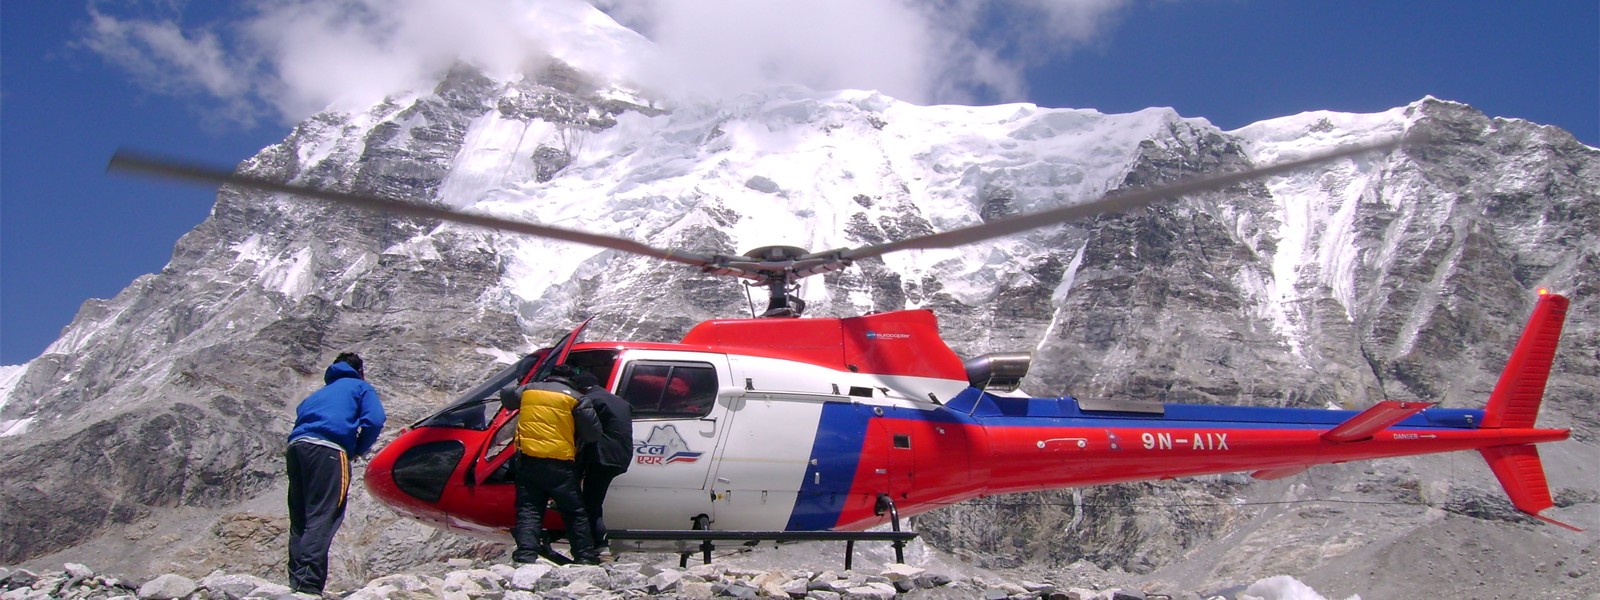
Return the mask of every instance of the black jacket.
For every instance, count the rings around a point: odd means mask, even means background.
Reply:
[[[627,470],[633,459],[633,442],[630,403],[601,387],[595,387],[583,395],[583,399],[593,406],[600,422],[601,436],[597,442],[585,446],[580,452],[580,457],[589,466],[600,466],[623,472]]]

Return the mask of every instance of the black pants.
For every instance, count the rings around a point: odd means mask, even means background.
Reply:
[[[598,548],[605,548],[609,546],[606,529],[603,518],[603,504],[612,480],[621,475],[624,470],[600,466],[590,466],[584,469],[581,484],[582,500],[589,517],[593,535],[593,544]]]
[[[595,560],[599,556],[593,546],[590,523],[579,492],[579,482],[575,462],[522,455],[517,457],[515,488],[516,494],[516,520],[512,533],[517,546],[512,558],[516,562],[533,562],[548,543],[543,534],[543,518],[548,502],[553,500],[567,526],[566,534],[575,560]]]
[[[329,551],[336,532],[342,523],[350,473],[349,464],[344,451],[314,443],[296,442],[289,445],[286,456],[289,485],[288,498],[290,529],[288,569],[291,586],[294,590],[321,593],[327,580]]]

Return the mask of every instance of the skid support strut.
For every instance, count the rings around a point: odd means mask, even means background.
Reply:
[[[894,532],[901,532],[898,511],[891,497],[887,494],[881,494],[877,497],[874,509],[875,514],[881,516],[887,512],[891,518],[891,527]],[[903,552],[906,541],[901,538],[895,538],[892,542],[895,552],[895,562],[904,564]],[[853,561],[853,550],[854,540],[847,540],[846,547],[845,570],[851,570]]]

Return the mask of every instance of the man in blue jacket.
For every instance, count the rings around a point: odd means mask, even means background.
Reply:
[[[343,519],[350,476],[350,458],[362,456],[372,448],[385,424],[385,414],[377,392],[364,378],[363,360],[352,351],[340,354],[325,372],[326,385],[306,398],[298,405],[295,425],[290,435],[286,457],[289,484],[288,497],[290,528],[288,571],[293,591],[320,595],[327,580],[329,550],[333,538]]]

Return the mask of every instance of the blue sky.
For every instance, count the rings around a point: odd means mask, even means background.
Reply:
[[[884,60],[812,83],[820,87],[868,87],[919,102],[1020,102],[1121,112],[1162,105],[1230,130],[1255,121],[1317,109],[1375,113],[1431,95],[1470,104],[1487,113],[1562,127],[1588,145],[1600,145],[1600,1],[1582,0],[1526,2],[1418,1],[1079,0],[947,1],[941,14],[887,0],[876,3],[820,1],[770,20],[790,32],[812,19],[819,32],[836,30],[837,18],[872,16],[877,39],[936,41],[942,55],[910,45],[850,50]],[[89,298],[111,298],[142,274],[158,272],[169,260],[176,240],[206,218],[215,195],[203,189],[104,174],[105,162],[123,146],[231,165],[282,139],[295,121],[339,92],[349,77],[293,78],[294,59],[262,49],[307,43],[305,21],[281,31],[262,32],[289,12],[266,16],[226,3],[191,3],[178,0],[34,0],[0,6],[0,364],[18,364],[38,356]],[[733,11],[727,0],[666,0],[648,5],[599,0],[610,13],[666,45],[673,39],[704,39],[705,14]],[[743,49],[732,54],[796,65],[794,71],[815,74],[818,66],[844,63],[825,53],[827,42],[809,62],[794,48]],[[269,6],[364,6],[377,0],[271,0]],[[398,13],[423,14],[436,0],[391,0]],[[411,72],[435,64],[423,61],[393,72]],[[365,56],[338,49],[336,56]]]

